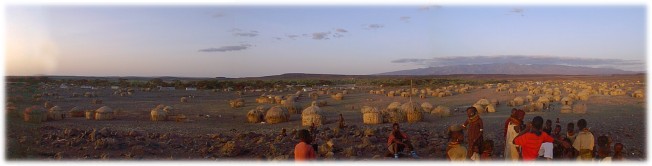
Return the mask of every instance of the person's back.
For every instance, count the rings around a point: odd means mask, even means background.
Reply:
[[[573,147],[578,151],[579,151],[579,156],[577,157],[581,160],[592,160],[593,158],[593,151],[595,143],[595,139],[593,135],[588,129],[586,120],[582,119],[581,118],[578,122],[578,126],[581,130],[577,135],[576,139],[573,143]]]
[[[533,117],[532,126],[529,130],[525,131],[514,139],[514,144],[522,146],[522,154],[523,160],[528,161],[536,160],[538,157],[540,148],[543,142],[554,142],[554,139],[546,133],[541,131],[541,129],[543,126],[543,119],[539,116]]]
[[[467,148],[458,143],[450,143],[447,148],[447,154],[450,160],[453,161],[465,161],[467,158]]]
[[[301,161],[312,160],[316,159],[316,156],[315,151],[311,145],[310,146],[311,139],[310,132],[307,130],[303,129],[297,132],[297,134],[301,141],[297,144],[295,146],[294,153],[295,161]]]

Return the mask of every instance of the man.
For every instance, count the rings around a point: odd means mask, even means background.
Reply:
[[[612,158],[610,155],[611,151],[611,149],[610,142],[608,137],[604,135],[600,136],[599,136],[597,140],[598,144],[596,158],[594,158],[598,161],[603,162],[611,162]]]
[[[552,122],[549,118],[548,121],[547,119],[545,125],[542,130],[548,134],[549,135],[551,135],[552,129]]]
[[[388,149],[390,153],[394,154],[394,158],[398,158],[399,157],[399,153],[403,151],[406,147],[411,153],[411,154],[414,158],[418,158],[417,154],[415,152],[410,140],[409,139],[407,134],[401,131],[398,123],[393,123],[393,130],[390,134],[388,140]]]
[[[513,140],[518,134],[520,132],[521,126],[525,113],[523,110],[512,109],[512,115],[506,120],[505,125],[505,148],[504,152],[505,160],[517,161],[519,158],[518,148],[517,146],[513,144]]]
[[[451,161],[465,161],[467,158],[467,151],[466,147],[462,146],[461,144],[464,138],[463,129],[460,125],[453,125],[449,127],[448,135],[449,133],[449,143],[447,144],[446,151],[446,158]]]
[[[466,111],[467,113],[468,118],[467,119],[462,126],[462,127],[467,129],[467,133],[468,133],[467,137],[468,147],[470,149],[477,148],[479,153],[483,151],[482,147],[483,137],[483,124],[482,120],[477,112],[477,109],[474,107],[468,107]],[[467,156],[470,157],[474,154],[472,150],[467,152]]]
[[[316,155],[315,151],[311,145],[310,144],[312,141],[311,135],[309,131],[305,129],[304,129],[297,131],[297,135],[300,140],[300,142],[299,143],[295,145],[294,155],[295,157],[295,161],[303,161],[314,160],[316,159]]]
[[[521,146],[522,150],[522,156],[524,161],[532,161],[537,159],[539,155],[539,151],[543,142],[562,142],[557,140],[556,140],[541,130],[544,122],[542,116],[537,116],[532,119],[531,125],[528,125],[525,130],[524,130],[514,139],[513,144]],[[568,144],[562,143],[565,146],[569,146]]]
[[[579,155],[578,159],[583,160],[592,160],[593,158],[593,151],[595,143],[595,140],[593,135],[589,130],[587,127],[587,121],[584,119],[580,119],[577,123],[577,125],[580,130],[580,131],[577,135],[574,142],[573,141],[573,146],[578,152],[579,150]]]

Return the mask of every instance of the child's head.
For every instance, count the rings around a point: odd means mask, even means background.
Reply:
[[[485,140],[483,143],[483,150],[486,151],[493,151],[493,147],[494,143],[492,140]]]
[[[620,143],[616,143],[614,146],[614,152],[619,154],[620,153],[621,153],[624,147],[624,145]]]
[[[586,128],[587,128],[587,121],[584,119],[580,119],[577,123],[578,129],[582,130]]]
[[[597,142],[598,146],[603,147],[601,146],[606,146],[608,145],[608,141],[609,141],[607,136],[603,135],[601,137],[600,135],[597,139]]]
[[[552,120],[548,119],[547,119],[545,123],[546,127],[552,127]]]
[[[471,117],[477,114],[477,109],[474,107],[468,107],[466,110],[468,118],[469,117]]]
[[[574,130],[574,123],[571,122],[567,124],[567,132],[573,132]]]
[[[561,131],[561,125],[556,125],[554,129],[553,130],[554,135],[555,134],[559,134]]]

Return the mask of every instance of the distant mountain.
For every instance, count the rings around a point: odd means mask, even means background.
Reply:
[[[601,75],[624,74],[636,74],[641,72],[626,71],[618,69],[606,68],[595,68],[574,66],[556,65],[550,65],[536,64],[528,65],[509,63],[498,63],[494,64],[461,65],[450,66],[434,67],[405,70],[382,73],[377,75],[442,75],[465,74],[495,74],[518,75],[539,75],[537,74],[546,75]]]

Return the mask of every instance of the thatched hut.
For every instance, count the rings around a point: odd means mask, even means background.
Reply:
[[[587,112],[587,105],[583,103],[577,103],[579,104],[575,104],[574,103],[572,112],[575,114],[586,114]]]
[[[84,117],[84,112],[82,108],[77,106],[72,108],[69,111],[69,116],[72,117]]]
[[[37,123],[37,124],[47,120],[47,116],[46,109],[42,107],[38,106],[32,106],[27,108],[26,108],[23,113],[23,120],[26,122],[33,123]]]
[[[301,115],[302,119],[302,125],[305,126],[311,126],[313,123],[315,126],[319,126],[324,125],[326,120],[321,109],[317,106],[317,102],[313,101],[310,107],[307,108],[303,110]]]
[[[263,121],[264,121],[264,114],[260,110],[254,109],[252,110],[250,110],[247,114],[247,121],[250,123],[259,123]]]
[[[303,109],[301,105],[293,100],[285,100],[285,101],[282,105],[284,108],[288,110],[290,114],[301,114],[302,109]]]
[[[366,124],[381,124],[383,123],[383,119],[382,115],[380,111],[374,107],[367,106],[363,106],[361,110],[363,117],[363,123]]]
[[[284,97],[282,96],[276,95],[278,96],[274,96],[274,102],[278,104],[280,104]]]
[[[524,103],[524,99],[521,97],[515,97],[513,100],[515,105],[513,106],[517,106],[525,104]]]
[[[284,108],[279,106],[275,106],[271,108],[270,108],[265,115],[265,121],[270,124],[273,124],[285,122],[289,121],[290,115],[290,114],[287,109]]]
[[[572,113],[572,109],[571,105],[563,105],[561,108],[560,113]]]
[[[432,114],[442,117],[447,117],[451,115],[450,108],[446,106],[440,106],[442,105],[438,106],[434,109],[433,108],[433,112],[432,110],[431,113]]]
[[[90,120],[95,120],[95,110],[86,110],[85,113],[85,119]]]
[[[334,95],[332,95],[332,97],[333,99],[338,101],[343,100],[343,94],[342,93],[338,93]]]
[[[562,98],[560,102],[561,102],[562,105],[569,105],[569,106],[573,104],[573,100],[569,97],[566,97]]]
[[[51,108],[50,108],[47,113],[47,120],[61,120],[65,118],[65,114],[63,110],[60,106],[55,106]]]
[[[420,94],[419,93],[419,98],[424,99],[426,98],[426,94],[424,93]]]
[[[243,107],[245,106],[245,102],[243,98],[237,98],[239,99],[230,100],[229,103],[230,107],[235,108]]]
[[[633,92],[632,97],[637,98],[644,98],[644,91],[642,90],[637,90]]]
[[[49,109],[55,106],[52,102],[48,101],[47,100],[44,104],[45,109]]]
[[[529,102],[533,102],[534,101],[534,97],[531,95],[527,95],[526,97],[526,101]]]
[[[423,120],[423,116],[422,114],[421,107],[415,102],[410,102],[403,104],[401,107],[402,112],[405,112],[407,116],[407,120],[409,123],[418,122]]]
[[[430,113],[432,111],[433,107],[433,105],[428,102],[423,102],[421,105],[422,110],[425,112]]]
[[[187,103],[188,102],[188,98],[186,97],[181,97],[180,100],[181,103]]]
[[[485,110],[485,106],[481,105],[476,103],[477,104],[475,104],[471,107],[475,107],[478,112],[479,113],[483,113],[487,110]]]
[[[589,93],[587,92],[583,92],[585,91],[578,93],[577,96],[579,100],[581,100],[585,101],[589,99]]]
[[[492,104],[490,104],[486,106],[486,108],[487,112],[492,113],[496,112],[495,106]]]
[[[114,113],[113,109],[107,106],[102,106],[104,107],[101,107],[96,110],[95,111],[95,120],[110,120],[114,119]]]
[[[389,104],[387,108],[388,111],[399,111],[397,110],[401,107],[401,103],[399,102],[393,102]]]
[[[394,91],[389,91],[387,94],[388,97],[392,97],[396,96],[396,92]]]
[[[168,116],[166,111],[164,111],[165,105],[159,104],[161,105],[158,105],[150,111],[150,120],[153,121],[166,121]]]
[[[269,105],[260,105],[256,107],[255,110],[257,110],[264,114],[266,114],[266,112],[272,107]]]

